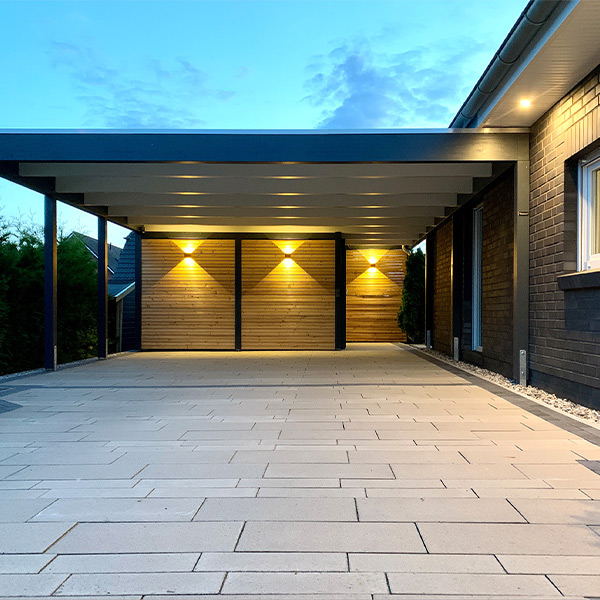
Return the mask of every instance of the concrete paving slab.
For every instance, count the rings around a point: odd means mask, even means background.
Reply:
[[[51,561],[55,558],[55,555],[47,554],[0,554],[0,574],[35,574],[39,572]]]
[[[357,521],[355,501],[351,498],[321,498],[210,498],[206,499],[194,517],[194,521],[301,521],[315,522]]]
[[[195,567],[196,571],[274,572],[345,572],[349,569],[346,553],[307,552],[241,552],[219,553],[203,552]]]
[[[346,593],[381,593],[389,591],[384,573],[238,573],[234,572],[228,574],[222,590],[223,594],[281,594],[292,595],[300,593],[316,594],[333,596]]]
[[[55,500],[49,499],[45,500],[37,499],[30,499],[22,498],[17,501],[14,499],[5,499],[0,493],[0,522],[24,522],[29,520],[51,504]]]
[[[512,502],[516,509],[531,523],[556,523],[573,524],[600,525],[600,501],[586,500],[546,499],[538,498],[534,499],[520,498],[515,498]]]
[[[202,594],[219,593],[226,573],[118,573],[116,574],[74,574],[55,592],[56,596],[90,595],[107,596],[140,593],[144,595],[149,594]]]
[[[564,595],[579,595],[587,597],[596,596],[600,593],[600,575],[550,575],[549,579],[561,592]]]
[[[79,573],[145,573],[168,572],[191,572],[198,561],[201,553],[147,553],[141,554],[131,553],[125,554],[113,553],[111,554],[76,555],[62,555],[49,557],[47,563],[52,558],[52,562],[44,568],[44,573],[64,573],[68,574]],[[219,569],[211,569],[215,572]]]
[[[404,523],[295,523],[247,522],[236,549],[238,551],[263,551],[329,552],[425,552],[425,548],[414,524]]]
[[[597,556],[555,556],[543,555],[539,556],[525,555],[507,555],[499,554],[496,557],[508,573],[521,574],[538,574],[595,575],[600,576],[600,561]]]
[[[17,597],[49,595],[54,593],[55,591],[67,577],[66,575],[51,574],[0,574],[0,590],[3,595]]]
[[[96,498],[82,499],[62,498],[57,500],[50,506],[33,517],[33,521],[66,521],[91,522],[148,521],[152,522],[179,521],[191,521],[203,502],[204,498],[184,499],[168,499]]]
[[[429,594],[471,596],[481,594],[494,595],[498,597],[516,596],[529,597],[543,595],[560,598],[562,594],[544,576],[531,575],[460,574],[453,574],[439,573],[434,576],[430,574],[412,573],[389,573],[388,577],[391,591],[396,594]]]
[[[526,524],[420,523],[419,530],[428,551],[434,553],[483,554],[506,554],[589,555],[600,556],[600,538],[594,534],[593,529],[582,525]]]
[[[52,553],[65,554],[94,554],[156,552],[161,553],[215,551],[233,551],[242,528],[242,523],[217,523],[191,522],[189,523],[81,523],[51,547]]]
[[[75,522],[68,523],[0,523],[0,554],[17,554],[40,553],[45,552],[53,543],[59,539],[73,527],[75,526]]]
[[[510,503],[503,499],[455,498],[369,498],[356,500],[357,508],[360,521],[383,522],[442,522],[446,523],[455,522],[471,523],[475,522],[500,523],[525,523],[525,520]]]
[[[502,566],[493,555],[460,555],[438,554],[390,554],[350,553],[348,558],[351,571],[357,571],[419,573],[504,573]]]

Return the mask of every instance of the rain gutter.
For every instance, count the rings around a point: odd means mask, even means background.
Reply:
[[[483,118],[488,111],[483,109],[495,99],[499,99],[501,90],[500,86],[517,68],[524,57],[525,51],[532,46],[533,42],[553,33],[552,24],[561,21],[574,7],[581,0],[530,0],[513,27],[449,126],[451,128],[469,128],[478,127],[483,122]]]

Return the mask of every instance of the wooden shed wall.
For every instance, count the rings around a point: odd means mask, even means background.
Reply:
[[[183,256],[187,243],[171,240],[143,239],[142,244],[142,349],[235,349],[235,240],[208,240],[189,243],[189,250],[195,247],[190,258]]]
[[[312,240],[288,242],[265,240],[242,240],[242,349],[335,349],[335,240]],[[291,260],[284,262],[286,245],[292,248]]]
[[[397,325],[397,314],[401,304],[402,290],[405,273],[406,253],[401,249],[394,249],[385,251],[352,249],[346,252],[346,334],[348,342],[391,342],[406,341],[406,336]],[[378,259],[373,268],[368,259],[372,257]]]

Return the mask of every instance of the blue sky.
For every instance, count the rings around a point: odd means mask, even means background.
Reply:
[[[3,74],[4,93],[0,94],[0,129],[22,128],[129,129],[133,128],[270,129],[338,129],[446,127],[525,6],[525,0],[261,0],[79,1],[0,1],[1,44],[0,69]],[[41,220],[41,199],[19,192],[0,180],[0,205],[3,215],[30,214]],[[74,218],[70,211],[62,211],[66,228],[81,226],[93,233],[95,222]]]

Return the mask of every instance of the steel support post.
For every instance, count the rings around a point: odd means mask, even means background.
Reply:
[[[234,299],[235,327],[235,350],[242,350],[242,239],[236,237],[235,242],[235,286]]]
[[[427,348],[432,348],[433,315],[433,276],[434,254],[434,234],[431,233],[426,236],[425,269],[425,326],[426,344]]]
[[[135,329],[136,349],[141,350],[142,348],[142,240],[140,232],[135,232],[135,280]]]
[[[44,201],[44,213],[45,217],[44,234],[44,367],[48,370],[56,370],[57,366],[57,215],[56,200],[46,195]]]
[[[335,237],[335,348],[339,350],[345,349],[346,345],[346,254],[345,241],[340,232],[336,232]]]
[[[529,190],[530,186],[529,175],[529,161],[523,160],[515,162],[514,179],[514,244],[513,267],[513,378],[523,385],[527,385],[528,378],[529,328]]]
[[[97,317],[98,339],[98,358],[103,359],[107,358],[108,352],[108,255],[107,232],[107,220],[103,217],[98,217],[98,251],[97,274],[98,278],[97,297],[98,319]]]
[[[451,264],[451,304],[453,360],[457,361],[460,360],[460,343],[462,327],[462,291],[463,269],[463,220],[455,215],[452,218],[452,241]]]

